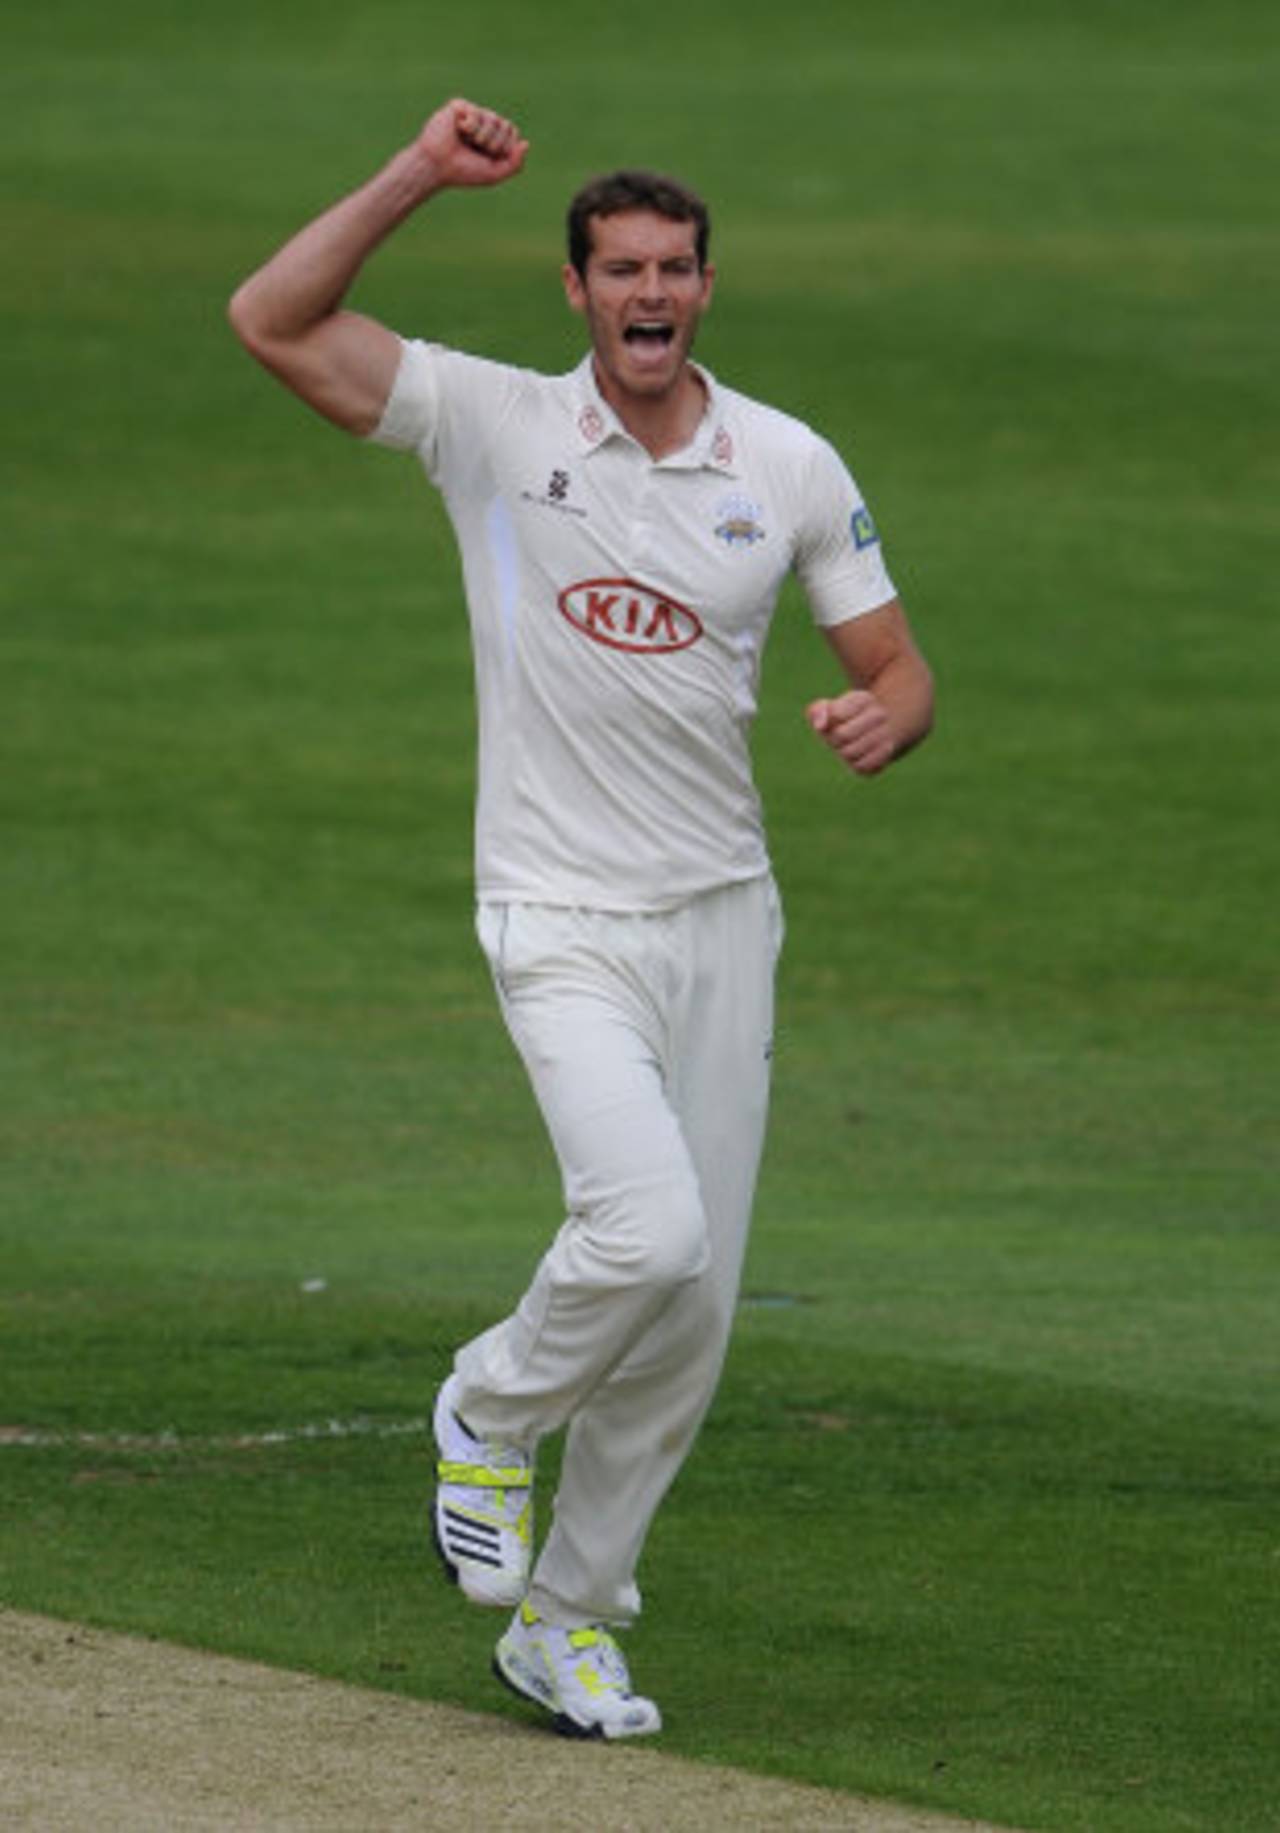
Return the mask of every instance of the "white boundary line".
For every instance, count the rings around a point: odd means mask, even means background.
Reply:
[[[425,1417],[408,1421],[380,1423],[361,1418],[273,1429],[266,1432],[210,1435],[185,1435],[172,1430],[150,1435],[121,1432],[52,1431],[18,1426],[0,1426],[0,1448],[87,1448],[125,1452],[162,1452],[196,1448],[227,1449],[268,1447],[308,1441],[339,1440],[361,1437],[390,1438],[428,1433],[430,1423]]]

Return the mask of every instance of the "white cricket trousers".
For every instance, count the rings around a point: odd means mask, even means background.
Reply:
[[[773,981],[783,922],[774,881],[767,876],[712,891],[667,912],[629,914],[522,904],[482,904],[477,923],[508,1028],[527,1069],[560,1164],[567,1217],[513,1314],[459,1350],[457,1411],[478,1434],[535,1446],[541,1436],[568,1424],[554,1518],[531,1579],[530,1603],[546,1620],[564,1625],[631,1621],[641,1605],[634,1571],[651,1519],[692,1444],[718,1381],[734,1313],[767,1112],[773,1021]]]

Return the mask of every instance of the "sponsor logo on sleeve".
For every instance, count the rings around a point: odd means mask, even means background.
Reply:
[[[869,510],[863,505],[854,511],[851,520],[851,527],[855,548],[860,551],[879,542],[878,533]]]
[[[557,603],[563,617],[580,634],[594,642],[616,650],[639,654],[667,654],[688,648],[704,635],[699,615],[678,601],[628,578],[605,578],[582,581],[561,591]]]

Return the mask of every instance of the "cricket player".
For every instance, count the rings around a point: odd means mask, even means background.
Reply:
[[[723,386],[690,355],[714,286],[706,205],[677,181],[630,170],[592,181],[571,204],[564,294],[585,323],[589,352],[569,375],[546,376],[403,337],[343,305],[361,266],[385,238],[440,191],[512,181],[529,151],[516,125],[491,109],[451,99],[377,175],[290,239],[233,297],[231,323],[249,351],[317,411],[361,438],[414,454],[443,498],[457,535],[473,642],[480,719],[476,834],[477,926],[507,1026],[526,1067],[563,1175],[565,1218],[514,1313],[461,1349],[435,1404],[434,1538],[447,1570],[469,1600],[513,1613],[494,1655],[497,1675],[571,1735],[625,1738],[659,1730],[658,1705],[634,1692],[614,1634],[639,1612],[636,1567],[651,1519],[692,1444],[719,1377],[738,1290],[766,1114],[781,916],[747,752],[762,647],[782,579],[794,572],[836,659],[841,685],[805,709],[809,728],[858,776],[873,777],[926,736],[932,720],[932,681],[895,594],[866,503],[840,457],[805,425]],[[531,1489],[538,1441],[567,1427],[555,1513],[535,1564]]]

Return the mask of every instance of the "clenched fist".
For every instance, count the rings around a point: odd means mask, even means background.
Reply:
[[[875,775],[894,759],[897,745],[887,710],[874,693],[853,689],[834,698],[815,701],[805,710],[809,726],[859,775]]]
[[[437,110],[426,123],[417,138],[417,150],[431,163],[437,188],[497,185],[515,176],[522,168],[530,145],[511,121],[494,111],[461,98],[454,98]]]

